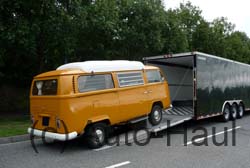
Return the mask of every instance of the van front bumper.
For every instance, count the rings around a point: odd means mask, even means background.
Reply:
[[[64,141],[73,139],[77,137],[77,133],[76,131],[68,133],[69,134],[62,134],[56,133],[45,131],[40,130],[31,128],[28,128],[28,133],[31,134],[32,134],[36,136],[48,138],[61,141]]]

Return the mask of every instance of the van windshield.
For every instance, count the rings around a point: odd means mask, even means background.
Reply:
[[[32,94],[37,96],[50,95],[57,95],[57,79],[52,79],[50,80],[39,80],[35,81],[33,87]]]

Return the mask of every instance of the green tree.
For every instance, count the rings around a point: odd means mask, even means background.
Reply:
[[[83,19],[85,20],[85,23],[80,26],[77,38],[76,55],[76,59],[82,61],[87,60],[110,59],[114,55],[116,55],[114,49],[114,45],[117,34],[118,28],[118,19],[119,9],[117,6],[117,0],[98,0],[94,1],[85,2],[82,6],[82,10],[85,11],[86,15]]]
[[[191,51],[195,49],[193,45],[192,47],[193,41],[193,35],[197,28],[203,21],[204,24],[204,19],[201,14],[203,12],[197,7],[192,5],[191,2],[188,1],[187,3],[181,3],[179,9],[178,7],[175,11],[178,19],[180,23],[179,28],[182,29],[183,33],[185,33],[188,45],[188,50],[192,50]]]
[[[165,24],[165,13],[164,8],[160,0],[122,0],[119,4],[120,13],[119,16],[119,29],[117,41],[118,41],[118,47],[124,58],[140,60],[142,57],[152,55],[160,54],[164,46],[165,38],[163,35]]]
[[[212,54],[219,55],[223,57],[228,57],[226,53],[226,38],[234,31],[234,27],[236,27],[231,23],[227,21],[227,18],[222,17],[215,19],[211,24],[210,22],[210,27],[212,31],[212,32],[210,35],[210,41],[211,41],[213,45],[210,49],[211,49],[210,52]]]
[[[165,15],[166,15],[165,20],[165,26],[163,32],[164,38],[166,39],[164,45],[164,50],[163,48],[164,53],[173,53],[184,52],[189,50],[188,47],[189,45],[185,30],[184,31],[181,27],[181,21],[178,16],[178,12],[177,14],[176,11],[171,9],[167,11]]]
[[[78,8],[79,2],[75,0],[69,1],[45,0],[40,0],[36,1],[28,0],[21,1],[15,0],[11,1],[5,0],[0,1],[0,31],[1,29],[0,36],[0,59],[1,62],[0,67],[1,73],[4,78],[5,82],[9,81],[10,83],[16,80],[20,81],[19,85],[25,85],[29,83],[32,77],[36,74],[52,69],[61,64],[66,60],[66,56],[71,55],[75,48],[77,29]]]
[[[247,36],[246,33],[237,31],[232,33],[226,38],[226,43],[225,41],[226,46],[225,51],[226,49],[226,57],[230,59],[236,60],[241,62],[250,63],[250,40]]]
[[[213,47],[213,41],[211,41],[212,30],[211,30],[209,22],[205,21],[201,21],[199,25],[197,25],[196,29],[193,33],[192,38],[192,45],[194,50],[207,53],[210,53]]]

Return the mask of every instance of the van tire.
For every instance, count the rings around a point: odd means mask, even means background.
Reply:
[[[233,103],[230,110],[230,116],[231,120],[235,120],[237,117],[237,113],[238,105],[235,103]]]
[[[244,106],[242,102],[240,103],[239,104],[237,110],[237,117],[238,119],[243,117],[245,109],[244,110]]]
[[[228,104],[226,104],[223,109],[223,113],[222,114],[221,119],[223,122],[227,122],[230,118],[230,105]]]
[[[107,133],[106,129],[107,131],[107,125],[104,123],[98,123],[88,126],[87,130],[86,131],[87,144],[89,148],[94,149],[102,147],[105,143],[106,141]]]
[[[160,124],[160,123],[162,119],[162,107],[158,105],[154,105],[152,109],[150,114],[149,115],[149,121],[152,125],[156,125]]]

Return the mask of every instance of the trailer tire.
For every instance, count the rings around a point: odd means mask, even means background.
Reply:
[[[237,113],[238,105],[235,103],[233,103],[230,110],[230,116],[231,120],[235,120],[237,117]]]
[[[242,102],[240,103],[239,104],[237,110],[237,117],[238,119],[243,117],[245,109],[244,110],[244,106]]]
[[[149,115],[149,121],[152,125],[156,125],[160,124],[160,123],[162,119],[162,107],[159,105],[154,105],[152,109],[150,114]]]
[[[95,123],[97,124],[90,125],[86,130],[86,134],[87,144],[89,148],[94,149],[102,147],[105,143],[106,141],[107,133],[106,129],[107,131],[107,125],[104,123]]]
[[[226,104],[223,109],[223,113],[221,117],[222,121],[227,122],[230,118],[230,105],[228,104]]]

